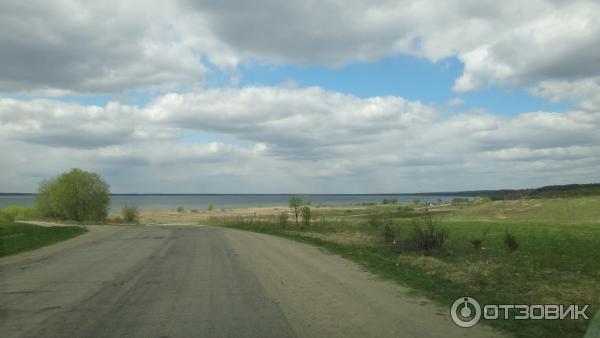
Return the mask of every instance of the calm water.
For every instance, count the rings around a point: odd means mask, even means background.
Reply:
[[[205,209],[210,202],[217,208],[257,207],[266,206],[287,205],[289,196],[284,194],[280,195],[246,194],[244,195],[111,195],[111,210],[116,211],[121,209],[124,204],[136,205],[143,210],[160,210],[175,209],[180,206],[186,208]],[[365,195],[310,194],[301,196],[312,201],[312,205],[340,205],[370,203],[381,203],[384,199],[397,198],[400,203],[413,201],[416,197],[423,201],[436,201],[440,198],[443,202],[451,200],[454,196],[410,196],[388,195]],[[31,206],[34,202],[34,196],[12,195],[0,195],[0,208],[9,205],[15,205]]]

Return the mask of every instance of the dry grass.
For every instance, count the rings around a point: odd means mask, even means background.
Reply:
[[[185,209],[181,212],[174,210],[140,210],[140,224],[198,224],[207,223],[211,217],[236,218],[273,217],[283,212],[288,212],[290,216],[290,220],[292,220],[292,215],[288,207],[282,206],[273,206],[269,207],[233,208],[207,210],[201,210]],[[314,206],[312,209],[316,220],[321,213],[325,213],[329,215],[352,216],[358,212],[364,212],[365,207],[355,206]],[[109,218],[120,216],[120,211],[109,214]]]
[[[245,219],[237,224],[235,219],[223,225],[243,229],[275,234],[318,245],[356,261],[373,271],[430,294],[447,303],[466,293],[487,304],[591,304],[592,315],[599,309],[600,299],[600,249],[600,221],[600,197],[580,197],[565,199],[499,201],[479,204],[442,206],[432,208],[441,225],[450,231],[445,251],[435,254],[425,255],[413,252],[395,253],[383,244],[383,228],[370,226],[368,216],[373,213],[384,215],[387,211],[392,217],[394,231],[403,239],[410,235],[410,226],[419,213],[407,206],[336,207],[327,211],[319,210],[313,227],[297,230],[294,226],[283,230],[274,219],[262,218]],[[580,337],[586,326],[586,322],[532,322],[511,321],[492,323],[520,337]],[[513,252],[506,251],[503,240],[506,230],[515,235],[520,248]],[[480,250],[473,248],[472,240],[480,237],[487,228],[489,232]]]
[[[307,232],[302,232],[302,236],[317,238],[338,244],[347,245],[372,245],[377,243],[379,238],[369,234],[362,232],[357,231],[351,232],[341,232],[323,233],[313,232],[305,231]]]

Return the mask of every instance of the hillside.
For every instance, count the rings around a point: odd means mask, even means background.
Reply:
[[[591,184],[579,184],[557,185],[544,186],[539,188],[519,189],[485,190],[450,192],[435,192],[412,194],[404,194],[412,196],[456,196],[479,197],[488,197],[494,200],[505,199],[534,198],[551,198],[572,197],[595,196],[600,195],[600,183],[593,183]]]

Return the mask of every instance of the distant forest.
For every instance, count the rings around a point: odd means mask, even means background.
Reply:
[[[600,183],[594,183],[590,184],[551,185],[538,188],[522,189],[483,190],[450,192],[438,192],[416,193],[399,193],[363,194],[366,195],[415,196],[446,196],[469,197],[488,197],[494,200],[507,199],[534,198],[553,198],[568,197],[589,196],[600,195]],[[34,195],[30,193],[0,193],[0,196],[13,196],[18,195],[23,196]],[[110,194],[113,195],[146,195],[144,194]],[[179,194],[149,194],[152,195],[181,195]],[[337,195],[335,194],[323,194],[326,195]],[[183,194],[186,195],[196,195],[194,194]],[[360,194],[349,194],[352,195],[362,195]]]
[[[436,192],[413,194],[404,194],[402,195],[421,196],[457,196],[480,197],[488,197],[494,200],[505,199],[536,198],[554,198],[565,197],[588,196],[600,195],[600,183],[595,183],[591,184],[579,184],[557,185],[544,186],[539,188],[523,189],[484,190],[452,192]]]

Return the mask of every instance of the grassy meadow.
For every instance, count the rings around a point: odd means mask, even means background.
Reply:
[[[327,208],[312,207],[311,225],[296,227],[291,211],[286,222],[276,215],[261,214],[210,217],[210,224],[277,235],[319,246],[356,262],[377,275],[394,280],[438,301],[446,309],[457,297],[468,295],[485,304],[591,304],[588,316],[593,317],[600,309],[600,196],[546,199],[527,199],[431,206],[426,208],[422,205],[376,205]],[[487,323],[517,337],[582,337],[591,321],[553,320],[504,321],[494,320]],[[414,238],[415,225],[426,228],[427,219],[431,219],[435,229],[447,235],[442,247],[434,250],[395,250],[393,245],[384,241],[384,232],[395,234],[397,241],[403,243]],[[509,249],[505,243],[507,231],[516,241],[518,248]]]
[[[5,217],[0,217],[0,257],[11,255],[21,252],[36,249],[54,243],[71,238],[86,232],[87,230],[78,226],[59,226],[47,227],[30,224],[15,222]]]
[[[207,224],[276,235],[318,246],[358,263],[376,275],[393,280],[437,301],[443,309],[448,309],[454,300],[462,296],[472,296],[482,304],[590,304],[587,314],[592,318],[600,309],[600,196],[577,196],[558,198],[528,198],[492,201],[484,198],[469,202],[463,199],[452,203],[426,204],[422,203],[398,204],[393,201],[380,204],[338,206],[311,206],[305,217],[300,213],[298,226],[291,209],[285,206],[227,209],[213,207],[156,211],[144,211],[132,206],[109,215],[104,224]],[[14,220],[40,219],[38,210],[16,206],[0,209],[0,257],[36,248],[76,236],[87,230],[77,226],[48,227],[19,223]],[[494,320],[486,323],[517,337],[582,337],[591,321],[555,320]]]

